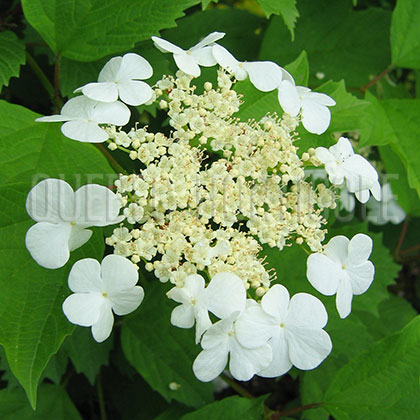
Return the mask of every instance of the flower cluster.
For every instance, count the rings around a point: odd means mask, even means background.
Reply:
[[[376,171],[368,161],[354,152],[350,142],[343,137],[329,149],[321,148],[298,151],[298,139],[295,131],[300,122],[311,133],[321,134],[328,128],[331,115],[328,107],[335,105],[335,101],[326,95],[295,84],[293,77],[276,63],[266,61],[241,62],[217,42],[226,34],[215,31],[187,51],[157,36],[151,38],[158,49],[172,55],[179,69],[175,76],[165,75],[152,87],[142,81],[151,77],[153,69],[144,58],[132,53],[111,59],[100,72],[98,82],[86,84],[75,91],[83,93],[65,103],[60,115],[39,118],[38,121],[64,121],[61,132],[69,138],[93,143],[107,141],[109,150],[124,150],[140,169],[131,174],[120,174],[115,183],[115,192],[99,185],[87,185],[75,191],[64,181],[49,179],[37,184],[28,195],[27,210],[36,224],[29,229],[26,238],[27,248],[38,263],[48,268],[62,267],[68,261],[70,252],[88,241],[92,233],[87,227],[117,225],[105,242],[115,251],[101,262],[86,258],[75,263],[69,275],[69,288],[73,293],[63,302],[63,311],[71,323],[91,328],[94,340],[101,342],[111,334],[114,314],[124,315],[134,311],[143,300],[144,288],[137,286],[139,266],[143,267],[161,281],[173,283],[167,297],[181,304],[173,310],[170,322],[179,328],[196,328],[196,341],[203,349],[192,365],[195,375],[204,382],[218,377],[228,363],[232,376],[239,380],[248,380],[254,375],[273,377],[284,374],[293,366],[302,369],[313,369],[327,357],[333,345],[324,328],[329,318],[322,302],[310,294],[300,293],[290,297],[285,285],[278,284],[275,273],[265,262],[264,247],[276,248],[279,252],[286,246],[301,245],[309,252],[307,276],[311,285],[325,295],[336,295],[337,309],[341,317],[349,316],[353,295],[364,293],[373,281],[374,267],[368,259],[372,250],[372,240],[361,233],[350,240],[342,236],[333,237],[324,247],[326,228],[325,210],[336,208],[337,189],[344,186],[362,202],[366,202],[371,193],[380,200],[381,190]],[[260,120],[241,121],[237,116],[243,99],[235,89],[235,83],[247,78],[261,92],[277,91],[279,102],[285,112],[282,116],[269,113]],[[168,115],[169,129],[151,133],[146,125],[122,130],[130,118],[129,105],[149,104],[154,102]],[[193,80],[201,74],[200,66],[209,67],[219,65],[216,85],[206,81],[200,86]],[[323,165],[331,181],[311,182],[307,168]]]

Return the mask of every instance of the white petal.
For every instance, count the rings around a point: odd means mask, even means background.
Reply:
[[[135,265],[131,261],[124,257],[114,254],[110,254],[103,259],[101,265],[101,276],[107,293],[111,294],[133,288],[138,281],[138,272]]]
[[[27,232],[25,239],[26,248],[27,248],[31,255],[38,264],[46,268],[53,269],[63,267],[69,259],[70,253],[68,243],[70,236],[71,227],[69,223],[55,224],[44,222],[39,222],[31,227]]]
[[[153,95],[153,91],[151,87],[147,83],[140,81],[127,81],[118,85],[118,89],[119,95],[122,101],[129,105],[136,106],[143,104],[147,102],[151,99]]]
[[[118,80],[118,76],[117,75],[121,65],[122,59],[121,55],[110,59],[104,66],[100,72],[98,77],[98,81],[101,82],[109,82],[113,83],[117,81]]]
[[[353,148],[351,143],[348,139],[344,137],[340,137],[336,145],[331,146],[329,150],[336,158],[340,157],[344,159],[347,159],[354,155],[354,153]]]
[[[246,290],[242,281],[239,277],[232,273],[225,272],[216,274],[211,280],[205,291],[205,300],[207,304],[208,310],[218,317],[222,319],[229,317],[234,311],[241,311],[245,308],[246,300]]]
[[[380,201],[382,197],[382,190],[379,181],[376,181],[370,189],[372,194],[377,201]]]
[[[110,82],[102,82],[98,83],[90,83],[82,87],[82,93],[91,99],[96,101],[107,102],[115,102],[118,98],[118,91],[116,83]]]
[[[196,274],[192,274],[192,275],[187,276],[184,281],[184,288],[188,290],[191,297],[196,297],[200,296],[203,291],[205,286],[205,282],[204,278],[200,275]]]
[[[168,52],[176,54],[180,54],[184,52],[184,50],[168,41],[155,36],[152,36],[151,38],[158,49],[163,52]]]
[[[83,95],[72,98],[66,102],[60,112],[62,115],[74,118],[88,119],[91,111],[95,105],[96,101],[90,99]]]
[[[196,62],[194,58],[190,55],[184,52],[181,53],[183,54],[174,54],[173,56],[176,64],[180,70],[189,75],[196,77],[200,76],[201,72],[199,65]]]
[[[272,348],[267,344],[257,348],[248,349],[240,345],[240,344],[234,337],[231,338],[229,343],[230,349],[230,359],[229,368],[230,372],[235,379],[242,381],[250,380],[255,374],[268,367],[272,360]]]
[[[296,87],[288,80],[283,80],[280,84],[278,90],[278,99],[281,106],[284,111],[294,117],[297,116],[301,108],[301,103]]]
[[[98,293],[74,293],[66,298],[62,306],[63,311],[65,315],[71,323],[82,326],[91,326],[97,322],[101,315],[101,308],[104,302],[104,298]]]
[[[342,265],[347,262],[348,255],[348,251],[349,239],[342,235],[339,235],[334,237],[329,241],[325,247],[325,254],[334,261],[338,264]]]
[[[261,301],[261,305],[264,312],[273,317],[278,323],[283,322],[286,316],[289,304],[290,295],[286,288],[279,284],[275,284],[277,285],[272,286],[268,291],[263,297]]]
[[[228,334],[234,329],[233,324],[235,319],[235,315],[239,315],[239,312],[226,319],[218,321],[209,328],[204,335],[202,340],[201,345],[204,350],[208,350],[213,349],[222,345],[228,340]]]
[[[355,206],[355,198],[353,194],[348,192],[347,188],[343,188],[341,192],[340,198],[342,207],[343,208],[348,212],[352,212],[354,210]]]
[[[369,257],[372,251],[373,246],[373,242],[371,238],[365,234],[361,233],[355,235],[350,241],[348,245],[348,263],[353,265],[357,265],[362,263],[366,261]]]
[[[375,271],[373,263],[371,261],[367,261],[357,266],[353,266],[349,265],[346,270],[350,280],[352,289],[352,294],[359,295],[367,291],[371,284],[374,278],[374,273]]]
[[[74,193],[72,187],[65,181],[57,179],[45,179],[33,187],[28,194],[26,201],[26,209],[30,217],[37,222],[43,222],[58,223],[62,221],[70,221],[73,216],[74,210]]]
[[[351,310],[351,305],[353,296],[353,292],[351,283],[349,279],[343,279],[340,283],[337,291],[336,300],[336,306],[339,314],[341,318],[346,318],[350,314]]]
[[[287,80],[294,85],[295,85],[295,81],[292,75],[285,69],[281,67],[280,67],[282,71],[283,75],[282,76],[282,80]]]
[[[200,381],[204,382],[208,382],[214,379],[221,374],[225,367],[227,363],[228,359],[228,350],[227,343],[223,343],[223,344],[217,347],[210,350],[202,350],[193,363],[193,371],[195,375]]]
[[[310,92],[305,95],[304,99],[310,101],[316,102],[320,105],[328,106],[332,106],[336,105],[336,103],[334,99],[323,93],[315,92]]]
[[[211,46],[208,46],[203,48],[197,49],[192,49],[190,53],[196,62],[198,64],[202,66],[209,67],[213,66],[217,64],[216,60],[213,55]]]
[[[330,296],[336,293],[342,273],[341,264],[338,263],[325,255],[321,253],[314,253],[309,256],[307,262],[307,277],[312,286],[318,291],[326,296]]]
[[[355,192],[355,195],[359,202],[364,203],[368,202],[368,201],[370,197],[370,190],[366,189],[364,190],[362,190]]]
[[[277,326],[277,331],[273,338],[268,343],[272,349],[272,361],[269,366],[258,373],[259,376],[271,378],[272,377],[277,377],[284,374],[289,371],[292,366],[291,360],[290,362],[288,345],[284,335],[284,330]]]
[[[126,105],[118,101],[110,103],[98,102],[94,108],[91,116],[92,120],[101,123],[113,124],[119,126],[123,126],[127,124],[129,120],[130,116],[130,111]]]
[[[75,216],[74,220],[77,225],[88,227],[89,226],[105,226],[116,223],[116,219],[120,210],[121,202],[111,190],[103,186],[95,184],[89,184],[81,187],[74,193],[75,209]]]
[[[239,64],[239,61],[225,48],[221,46],[216,44],[212,48],[213,55],[219,65],[223,68],[228,70],[234,73]]]
[[[378,174],[374,168],[366,159],[359,155],[355,154],[346,160],[342,165],[345,172],[347,187],[350,192],[356,192],[364,190],[369,190],[377,182],[378,178]]]
[[[331,151],[323,147],[317,147],[315,150],[315,154],[318,159],[324,164],[335,162],[336,158],[335,157],[331,152]]]
[[[50,115],[52,116],[48,116],[40,117],[35,119],[36,122],[60,122],[72,120],[73,118],[68,116],[58,115]]]
[[[221,39],[225,36],[225,33],[221,32],[212,32],[205,37],[198,43],[193,47],[192,46],[191,50],[202,49],[202,48],[210,45]]]
[[[241,345],[248,348],[253,348],[263,346],[273,335],[273,331],[278,325],[275,319],[266,314],[262,309],[260,304],[249,307],[241,313],[235,324],[235,329],[237,338]]]
[[[197,345],[200,341],[201,337],[205,331],[209,329],[212,325],[211,321],[210,320],[208,312],[206,307],[198,306],[200,305],[195,305],[193,308],[196,321],[196,335],[195,342]]]
[[[396,201],[392,200],[394,201],[389,201],[387,204],[387,208],[388,218],[392,223],[397,224],[401,223],[405,218],[406,214]]]
[[[104,304],[101,305],[100,310],[100,315],[98,320],[92,327],[92,334],[94,338],[97,342],[102,342],[107,339],[110,335],[113,327],[114,319],[111,308],[109,304],[105,298],[104,300]]]
[[[328,333],[321,329],[315,330],[301,328],[286,333],[286,337],[289,349],[289,356],[294,366],[300,369],[305,370],[313,369],[316,367],[328,356],[332,349],[332,344]]]
[[[330,123],[331,117],[331,113],[329,109],[325,106],[312,101],[304,100],[302,102],[302,123],[308,132],[320,135],[325,132],[328,128]]]
[[[193,310],[192,305],[181,304],[174,308],[171,314],[171,324],[177,327],[182,328],[190,328],[194,325],[195,319]]]
[[[108,297],[111,303],[111,306],[114,313],[121,316],[126,315],[134,311],[139,307],[143,300],[144,296],[144,291],[142,287],[138,286],[134,286],[129,289],[117,292],[109,292]]]
[[[327,312],[322,302],[318,298],[306,293],[297,293],[290,299],[289,309],[285,323],[287,329],[293,330],[296,328],[319,329],[323,328],[327,324],[328,318]]]
[[[142,80],[147,79],[151,77],[153,73],[153,69],[149,62],[146,59],[139,55],[134,53],[128,53],[123,56],[120,68],[117,75],[117,81],[127,81],[133,79],[138,79]]]
[[[102,293],[103,289],[103,284],[101,279],[100,266],[99,262],[97,260],[90,258],[86,258],[76,262],[73,266],[69,274],[68,283],[69,287],[73,292],[86,293],[93,292]]]
[[[78,248],[85,244],[91,237],[93,233],[91,230],[81,228],[77,226],[72,226],[71,233],[68,244],[70,251],[73,251]]]
[[[76,121],[70,121],[63,124],[61,128],[62,133],[67,137],[71,139],[83,142],[100,143],[108,139],[109,137],[106,131],[98,126],[96,122]]]
[[[268,92],[278,88],[283,78],[283,72],[281,68],[276,64],[272,62],[267,61],[247,62],[243,63],[243,67],[247,72],[249,76],[251,83],[259,90],[264,92]]]

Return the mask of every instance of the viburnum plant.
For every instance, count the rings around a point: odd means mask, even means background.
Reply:
[[[285,374],[293,366],[303,370],[314,369],[330,354],[333,344],[324,328],[328,319],[327,310],[318,298],[308,293],[299,293],[290,297],[286,284],[278,284],[275,273],[265,260],[263,245],[282,251],[285,247],[300,246],[309,254],[307,276],[313,287],[325,296],[336,295],[337,310],[343,319],[350,314],[353,295],[365,294],[374,279],[374,265],[368,260],[372,250],[372,240],[362,232],[351,239],[338,235],[325,244],[328,228],[324,210],[335,208],[343,186],[362,203],[367,202],[371,191],[377,201],[382,197],[377,171],[365,158],[354,152],[350,141],[342,136],[329,150],[323,147],[300,150],[296,129],[301,123],[310,133],[321,134],[327,130],[331,117],[329,107],[337,105],[330,96],[296,85],[290,73],[272,61],[239,62],[221,43],[225,33],[213,32],[187,51],[161,38],[151,38],[159,51],[172,53],[179,70],[175,75],[164,75],[152,86],[144,82],[154,73],[151,66],[142,56],[132,53],[110,59],[99,74],[98,80],[75,89],[82,94],[71,99],[62,107],[61,114],[38,118],[38,122],[65,121],[60,130],[69,139],[84,142],[106,142],[109,150],[122,150],[141,165],[139,172],[119,175],[113,190],[90,183],[74,192],[68,183],[57,179],[45,179],[33,187],[27,198],[27,212],[36,223],[26,233],[26,247],[40,266],[52,269],[65,266],[71,252],[90,240],[90,226],[117,225],[106,241],[115,254],[104,257],[102,263],[92,259],[81,259],[72,266],[68,281],[72,294],[63,302],[63,312],[71,323],[92,329],[93,338],[100,343],[111,335],[115,315],[126,315],[137,309],[143,300],[143,288],[137,285],[139,267],[154,273],[157,281],[173,284],[166,296],[181,304],[173,309],[169,323],[180,328],[195,327],[196,343],[203,348],[191,366],[197,378],[205,382],[216,379],[228,365],[233,378],[245,381],[255,376],[275,377]],[[235,90],[236,81],[247,79],[261,92],[276,91],[285,114],[267,113],[263,118],[244,121],[235,116],[245,101]],[[156,104],[168,114],[170,133],[152,132],[140,123],[128,130],[123,130],[130,117],[129,105]],[[200,74],[200,66],[216,67],[217,86],[206,80],[200,87],[194,81]],[[305,170],[323,166],[330,181],[315,183]]]
[[[418,395],[420,346],[419,312],[420,138],[420,9],[418,0],[85,0],[4,0],[0,10],[0,419],[109,420],[283,419],[320,420],[419,420],[420,410]]]

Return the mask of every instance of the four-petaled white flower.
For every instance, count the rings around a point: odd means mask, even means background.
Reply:
[[[276,63],[268,61],[246,62],[240,62],[225,48],[217,44],[212,47],[213,55],[219,65],[224,68],[233,73],[233,74],[237,80],[244,80],[249,76],[251,82],[259,91],[268,92],[278,88],[282,80],[288,80],[294,85],[293,77],[284,69],[277,65]]]
[[[328,296],[336,294],[336,306],[341,319],[350,315],[353,295],[360,295],[367,291],[373,281],[374,275],[374,265],[368,259],[371,253],[373,244],[371,238],[364,234],[357,234],[350,240],[343,236],[337,236],[331,239],[325,247],[324,252],[311,254],[308,258],[307,263],[307,277],[312,286],[321,293]]]
[[[231,374],[235,379],[243,381],[249,380],[260,371],[268,366],[272,359],[272,353],[270,345],[267,343],[257,346],[251,344],[251,347],[243,346],[238,340],[236,334],[236,322],[241,313],[240,311],[235,311],[225,318],[217,322],[206,331],[201,342],[202,350],[194,361],[193,368],[194,373],[198,379],[204,382],[208,382],[220,375],[226,366],[229,358],[229,369]],[[250,305],[257,304],[253,301],[248,301]],[[244,309],[246,304],[244,299],[242,309]]]
[[[115,194],[106,187],[94,184],[84,185],[75,192],[67,182],[57,179],[45,179],[32,188],[27,197],[26,208],[29,215],[37,223],[28,230],[25,241],[28,250],[37,263],[44,267],[52,269],[63,267],[68,260],[70,252],[80,247],[90,239],[93,231],[85,229],[92,226],[105,226],[120,222],[123,218],[118,216],[121,203]]]
[[[212,325],[209,317],[208,310],[220,318],[226,317],[234,311],[241,310],[246,298],[246,292],[242,281],[235,273],[217,273],[211,280],[206,289],[205,282],[202,276],[196,274],[190,275],[185,278],[183,287],[173,287],[167,294],[168,297],[182,304],[172,310],[171,319],[172,325],[182,328],[191,328],[196,322],[196,343],[198,343],[204,331]]]
[[[291,80],[283,80],[278,87],[278,96],[279,102],[284,111],[294,117],[298,115],[301,110],[302,114],[302,123],[306,130],[315,134],[321,134],[326,131],[330,123],[331,117],[331,113],[328,107],[337,104],[334,100],[325,94],[317,92],[312,92],[308,87],[296,86]]]
[[[224,37],[225,33],[217,32],[212,32],[199,42],[199,43],[187,50],[184,50],[168,41],[152,35],[152,39],[156,47],[161,51],[165,53],[172,53],[176,64],[180,70],[189,75],[196,77],[200,76],[201,73],[200,66],[209,67],[216,65],[216,61],[212,53],[212,46],[215,42]]]
[[[81,91],[83,94],[91,99],[102,102],[114,102],[119,98],[128,105],[138,106],[147,102],[153,97],[153,91],[149,85],[141,80],[147,79],[151,77],[153,73],[153,69],[147,60],[140,56],[134,53],[129,53],[122,56],[114,57],[107,62],[99,74],[98,82],[89,83],[75,90],[75,92]]]
[[[307,370],[317,367],[331,352],[332,344],[329,336],[323,329],[327,322],[328,318],[325,307],[319,299],[307,293],[298,293],[290,299],[288,291],[284,286],[276,284],[262,297],[261,304],[249,306],[237,321],[236,329],[238,341],[244,346],[257,346],[267,342],[272,348],[272,360],[269,366],[259,372],[258,376],[269,377],[275,377],[286,373],[293,365],[300,369]]]
[[[382,195],[380,203],[372,197],[370,199],[367,204],[368,212],[367,218],[369,222],[378,225],[383,225],[389,222],[395,224],[399,224],[405,219],[406,215],[405,211],[401,207],[394,198],[391,188],[390,184],[383,184],[382,191]]]
[[[335,185],[340,185],[345,181],[348,192],[355,193],[358,200],[363,203],[367,202],[370,196],[370,192],[379,202],[381,198],[381,188],[378,179],[378,174],[374,167],[363,157],[354,153],[351,143],[347,138],[341,137],[336,145],[332,146],[328,149],[321,147],[316,148],[316,157],[323,163],[328,174],[330,182]]]
[[[62,133],[67,137],[71,139],[83,142],[99,143],[109,139],[108,133],[97,124],[112,124],[120,126],[124,126],[128,123],[130,116],[130,111],[126,105],[119,101],[108,103],[95,101],[84,96],[79,96],[69,100],[62,108],[59,115],[54,115],[37,118],[35,121],[40,122],[61,122],[65,121],[61,128]]]
[[[89,258],[80,260],[74,264],[70,272],[68,280],[69,287],[74,293],[66,298],[63,304],[63,312],[71,323],[78,325],[92,328],[92,335],[97,342],[101,342],[107,339],[111,333],[114,321],[113,312],[118,315],[125,315],[134,311],[142,302],[144,295],[143,287],[136,286],[139,277],[135,265],[125,258],[117,255],[107,255],[100,265],[98,261]]]

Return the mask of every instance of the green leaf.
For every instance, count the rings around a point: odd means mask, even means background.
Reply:
[[[296,0],[257,0],[260,5],[268,18],[273,14],[280,15],[291,34],[292,42],[294,39],[294,30],[297,18],[299,17],[299,13],[296,7]]]
[[[121,52],[125,52],[139,42],[157,34],[162,29],[175,26],[175,20],[183,15],[184,10],[198,3],[200,0],[138,0],[134,2],[130,0],[69,0],[65,2],[54,0],[23,0],[22,5],[25,16],[28,21],[41,35],[55,53],[77,61],[94,61],[105,56]]]
[[[385,146],[379,146],[379,153],[387,174],[386,180],[390,183],[394,197],[408,215],[420,215],[420,200],[416,191],[409,186],[406,171],[402,161],[394,150],[392,145],[387,145]]]
[[[368,82],[371,76],[381,73],[390,64],[390,55],[389,46],[386,41],[389,35],[390,12],[382,9],[372,8],[359,11],[353,10],[350,0],[330,2],[324,5],[312,0],[298,0],[300,16],[295,29],[296,39],[292,43],[288,38],[288,30],[279,17],[272,18],[264,37],[259,58],[272,60],[281,65],[288,63],[295,59],[297,53],[303,50],[307,52],[312,72],[309,80],[310,86],[319,86],[320,80],[333,80],[337,81],[344,78],[347,86],[354,87],[362,86]],[[324,74],[322,79],[315,77],[320,73]]]
[[[420,3],[416,0],[398,0],[392,15],[391,31],[390,38],[391,42],[392,60],[393,64],[398,66],[418,69],[420,66]]]
[[[213,400],[213,387],[211,383],[201,383],[195,377],[192,370],[192,364],[194,359],[200,351],[200,347],[194,344],[194,331],[176,328],[170,324],[170,314],[173,307],[165,294],[166,287],[155,279],[152,283],[145,285],[145,300],[135,314],[125,321],[122,328],[122,345],[124,353],[127,359],[149,384],[152,388],[160,393],[167,401],[176,400],[189,406],[198,407]],[[172,382],[179,385],[178,389],[172,391],[169,386]]]
[[[309,65],[307,57],[307,53],[304,49],[295,60],[284,67],[286,70],[291,73],[297,85],[307,86],[309,77]]]
[[[202,0],[202,10],[208,9],[207,8],[213,1],[213,3],[217,3],[220,1],[218,0]]]
[[[400,333],[386,338],[378,342],[369,349],[352,360],[340,370],[330,385],[325,396],[326,407],[332,416],[338,420],[355,420],[379,418],[385,420],[417,420],[420,416],[420,399],[418,398],[419,380],[420,338],[420,317],[418,316],[405,327]]]
[[[223,400],[214,402],[203,407],[198,410],[187,414],[181,417],[181,420],[191,420],[212,419],[235,420],[239,419],[246,420],[254,420],[263,418],[264,410],[263,402],[266,398],[266,395],[259,398],[252,399],[236,396],[225,398]]]
[[[0,390],[0,418],[3,420],[43,420],[47,419],[62,420],[83,420],[67,394],[64,387],[56,385],[44,384],[39,388],[39,404],[36,412],[34,412],[28,403],[23,390],[17,389],[10,392],[7,388]]]
[[[420,134],[420,129],[418,123],[418,117],[420,114],[420,99],[390,99],[381,101],[377,101],[370,93],[367,97],[375,106],[371,108],[372,114],[368,115],[365,127],[369,127],[369,121],[375,121],[371,128],[362,129],[361,145],[380,145],[393,143],[393,148],[400,158],[406,168],[407,172],[409,186],[417,190],[417,192],[420,196],[420,165],[418,164],[420,160],[420,149],[418,146],[418,141]]]
[[[71,336],[66,338],[66,339],[62,346],[61,350],[69,356],[74,366],[77,373],[83,373],[88,379],[91,385],[95,384],[96,377],[103,365],[108,365],[109,358],[109,354],[113,346],[113,340],[111,338],[102,343],[95,342],[89,328],[76,328]]]
[[[13,32],[9,31],[0,32],[0,90],[2,86],[8,86],[9,80],[10,78],[19,76],[19,67],[25,63],[25,47],[23,42],[19,40]]]
[[[75,251],[66,267],[56,270],[48,270],[37,265],[25,248],[24,240],[27,229],[33,224],[25,210],[25,201],[29,189],[41,179],[48,177],[61,177],[76,187],[85,182],[98,182],[110,185],[115,176],[103,156],[92,146],[64,138],[56,125],[35,123],[34,120],[38,115],[22,107],[0,101],[0,115],[8,116],[0,120],[0,173],[2,183],[0,187],[0,287],[2,291],[0,295],[0,344],[4,347],[12,371],[24,388],[32,405],[35,407],[37,385],[41,375],[52,355],[56,353],[64,339],[74,328],[64,317],[61,307],[63,300],[69,293],[66,285],[68,273],[72,264],[76,260],[87,256],[101,258],[103,254],[104,242],[99,230],[87,244]]]

